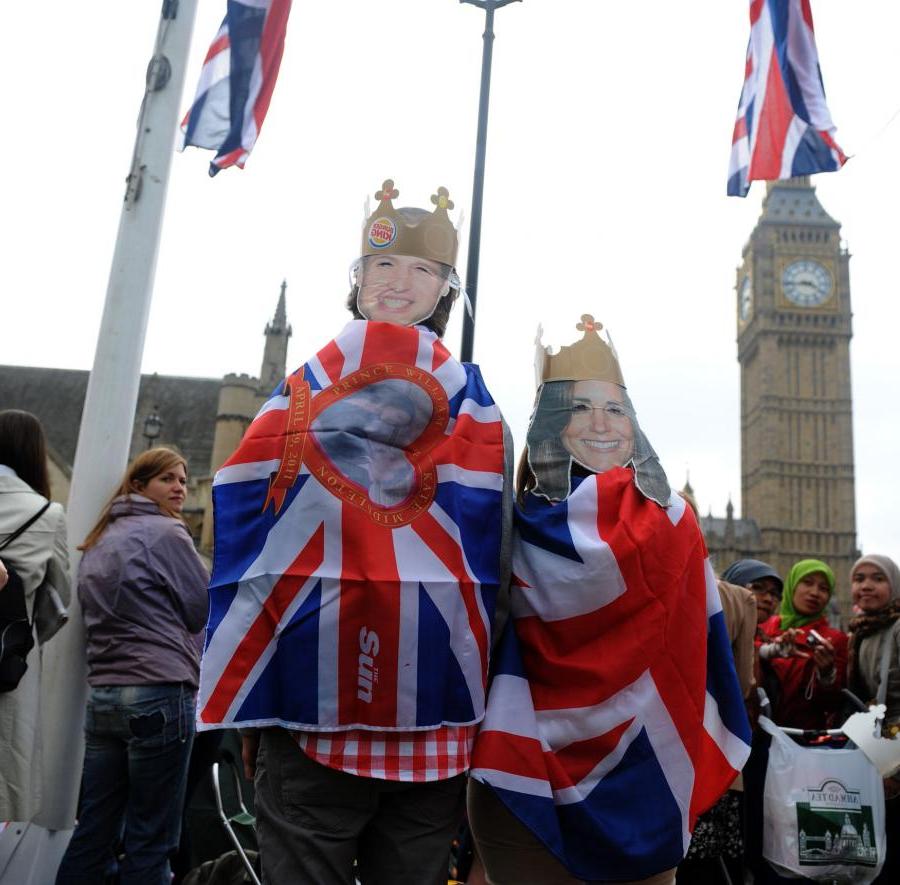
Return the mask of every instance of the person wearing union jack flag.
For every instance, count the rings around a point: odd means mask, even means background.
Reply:
[[[201,671],[197,729],[241,727],[246,774],[255,778],[258,839],[264,880],[272,883],[434,885],[446,883],[449,847],[464,810],[465,777],[477,727],[484,715],[487,671],[495,617],[508,576],[505,551],[511,532],[511,446],[509,432],[475,365],[457,363],[440,339],[461,286],[455,270],[458,236],[447,212],[454,206],[445,187],[432,196],[433,210],[393,207],[399,191],[386,179],[364,224],[360,257],[351,267],[352,287],[346,305],[354,317],[336,337],[277,387],[214,480],[215,546],[207,639]]]
[[[583,338],[555,354],[538,343],[538,392],[518,476],[514,524],[509,623],[498,646],[487,710],[474,750],[468,800],[471,831],[492,885],[561,885],[589,882],[673,884],[675,868],[687,851],[694,822],[729,787],[749,753],[749,731],[714,576],[695,516],[682,497],[672,492],[656,454],[639,424],[613,347],[599,336],[600,325],[587,313],[578,325]]]

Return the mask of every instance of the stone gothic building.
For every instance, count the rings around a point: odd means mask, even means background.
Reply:
[[[258,377],[230,374],[221,379],[152,375],[141,377],[129,459],[152,444],[173,445],[185,455],[189,469],[189,486],[184,515],[203,554],[212,553],[211,483],[214,473],[235,449],[251,419],[286,372],[287,345],[292,332],[286,316],[286,283],[282,283],[274,318],[266,325],[262,364]],[[89,371],[0,365],[0,409],[15,408],[30,411],[40,419],[47,435],[52,498],[66,504]],[[160,420],[158,437],[146,436],[147,419],[154,415]]]
[[[837,576],[840,608],[845,615],[849,608],[847,574],[857,556],[850,353],[852,330],[848,251],[841,245],[840,226],[822,207],[807,176],[789,180],[768,183],[761,215],[744,248],[736,277],[737,358],[740,366],[741,463],[742,515],[736,518],[729,500],[725,518],[707,516],[700,520],[716,567],[720,570],[737,558],[750,557],[769,561],[784,575],[799,558],[816,557],[828,562]]]

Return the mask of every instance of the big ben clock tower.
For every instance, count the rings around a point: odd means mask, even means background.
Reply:
[[[762,214],[744,249],[736,280],[738,356],[741,378],[742,512],[758,524],[763,550],[783,575],[800,558],[815,557],[826,561],[835,572],[842,612],[849,611],[848,573],[856,555],[856,542],[850,363],[851,315],[848,252],[840,246],[840,224],[826,214],[806,176],[768,184]]]

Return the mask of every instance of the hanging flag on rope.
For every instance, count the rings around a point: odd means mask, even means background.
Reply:
[[[746,58],[745,75],[733,136],[727,191],[730,196],[747,196],[752,180],[775,180],[839,169],[848,159],[834,140],[835,127],[827,107],[815,41],[810,0],[749,0],[751,32]]]
[[[217,151],[210,165],[210,176],[232,165],[243,167],[256,141],[270,103],[281,61],[291,0],[228,0],[226,15],[207,53],[193,104],[181,124],[182,136],[179,151],[190,145]]]

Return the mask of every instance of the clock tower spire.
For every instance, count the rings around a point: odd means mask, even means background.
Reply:
[[[857,555],[849,345],[852,335],[848,251],[841,246],[840,224],[826,214],[806,176],[768,183],[761,216],[745,247],[737,274],[737,338],[741,380],[742,514],[758,523],[763,547],[783,575],[796,560],[813,556],[829,563],[840,578],[838,585],[843,613],[850,611],[845,577]]]

